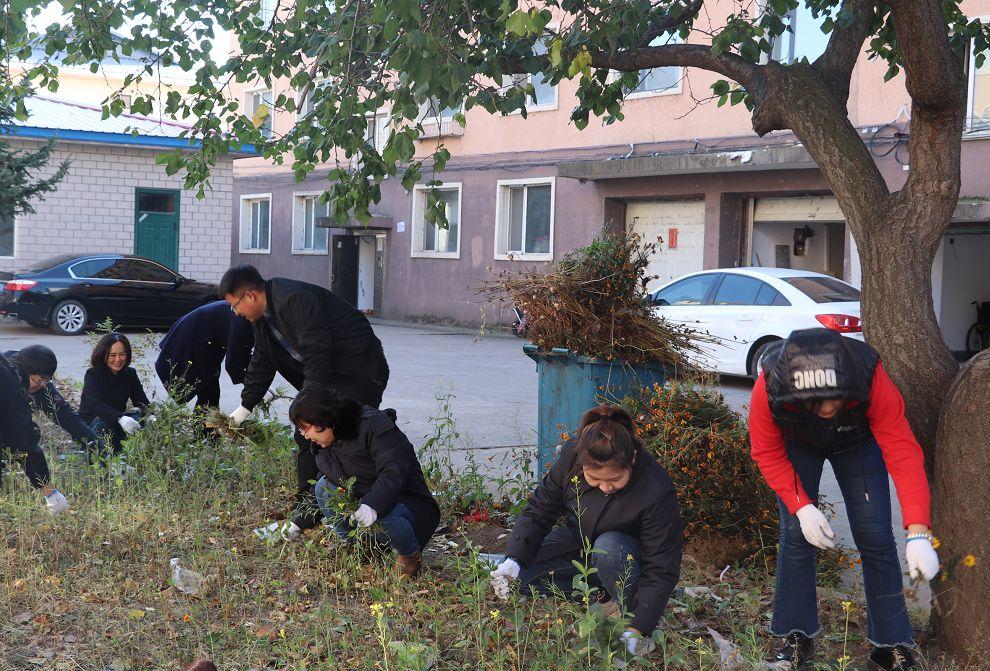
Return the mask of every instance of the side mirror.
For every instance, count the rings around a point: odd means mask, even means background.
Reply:
[[[189,280],[180,275],[176,275],[173,281],[175,287],[181,286]]]

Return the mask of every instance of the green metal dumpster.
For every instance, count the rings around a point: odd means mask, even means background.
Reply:
[[[549,351],[540,351],[536,345],[529,343],[523,346],[524,353],[536,362],[538,378],[538,477],[542,476],[556,458],[558,446],[564,433],[573,435],[586,411],[601,402],[618,402],[634,389],[665,383],[665,367],[661,364],[632,366],[620,361],[609,361],[572,355],[569,349],[555,348]]]

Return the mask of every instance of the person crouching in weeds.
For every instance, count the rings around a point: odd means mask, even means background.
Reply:
[[[440,519],[439,508],[428,487],[412,445],[385,412],[341,395],[329,387],[315,384],[304,387],[289,406],[289,417],[301,436],[320,447],[315,457],[321,476],[315,487],[316,499],[323,513],[341,539],[347,539],[354,525],[363,528],[377,527],[376,543],[380,548],[396,550],[396,568],[400,578],[411,578],[417,574],[421,565],[421,551],[436,530]],[[334,489],[342,488],[350,478],[354,478],[351,494],[360,501],[359,508],[349,516],[342,515],[329,504]]]
[[[592,585],[603,588],[611,600],[602,606],[603,613],[632,612],[629,628],[620,636],[628,653],[643,656],[655,648],[651,637],[679,578],[683,541],[683,526],[671,478],[637,439],[631,416],[620,408],[602,405],[586,412],[576,438],[562,445],[560,456],[530,497],[510,536],[504,561],[491,573],[493,587],[498,595],[507,596],[505,585],[518,579],[518,588],[526,594],[532,588],[541,593],[571,595],[573,579],[579,573],[573,562],[587,562],[593,568]],[[585,558],[583,538],[588,539],[594,550]],[[553,526],[563,516],[563,526]]]
[[[903,400],[873,347],[826,328],[798,330],[766,351],[761,361],[762,370],[753,388],[749,422],[752,456],[778,499],[780,518],[780,547],[776,567],[776,593],[771,633],[784,640],[776,662],[788,662],[796,670],[812,668],[813,640],[820,630],[816,594],[816,549],[833,548],[835,535],[825,515],[816,504],[824,462],[829,460],[845,502],[851,532],[862,559],[867,609],[867,638],[874,646],[867,663],[867,670],[904,671],[915,667],[913,634],[903,592],[901,569],[892,529],[888,471],[895,484],[907,533],[906,560],[910,577],[931,580],[940,569],[930,530],[930,493],[922,452],[905,418]]]

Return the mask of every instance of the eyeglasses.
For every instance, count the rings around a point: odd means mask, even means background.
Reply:
[[[230,306],[231,311],[235,314],[237,314],[237,309],[239,305],[244,299],[247,293],[246,290],[241,296],[241,297],[236,300],[234,304]]]

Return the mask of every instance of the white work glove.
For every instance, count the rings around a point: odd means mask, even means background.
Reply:
[[[66,511],[69,509],[69,504],[65,496],[55,488],[50,495],[45,496],[45,501],[50,513],[54,516]]]
[[[265,404],[270,404],[275,400],[276,396],[275,392],[269,389],[265,394],[261,402]]]
[[[494,570],[490,572],[492,588],[498,598],[506,601],[509,597],[510,591],[509,587],[511,582],[518,578],[521,568],[518,562],[510,557],[506,557]]]
[[[795,513],[800,523],[801,530],[808,543],[821,549],[830,549],[835,547],[835,534],[824,514],[814,504],[806,504]]]
[[[932,580],[939,571],[939,560],[936,552],[929,539],[913,539],[906,542],[905,555],[910,579],[923,578],[927,581]]]
[[[255,529],[252,532],[259,538],[267,542],[273,542],[277,540],[281,540],[290,542],[296,540],[302,532],[301,528],[293,522],[273,522],[269,524]]]
[[[365,504],[361,504],[357,510],[350,516],[350,520],[361,527],[366,528],[370,527],[377,520],[378,514],[373,508]]]
[[[239,427],[248,417],[252,412],[243,406],[240,406],[229,415],[229,423],[231,427]]]
[[[118,423],[123,430],[128,435],[132,435],[142,427],[138,421],[127,415],[123,415],[118,419]]]
[[[655,648],[655,644],[652,638],[643,636],[635,631],[627,630],[621,634],[621,640],[626,649],[629,654],[641,657],[645,656],[652,652]]]
[[[145,421],[146,425],[150,425],[155,423],[157,420],[156,416],[154,414],[150,414],[145,417]]]

